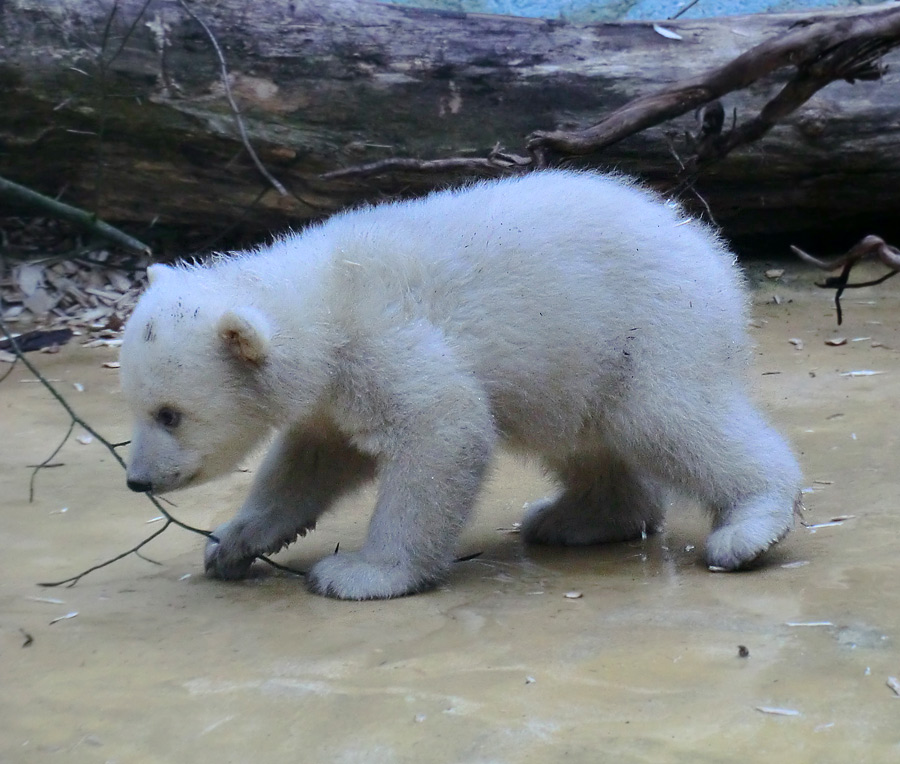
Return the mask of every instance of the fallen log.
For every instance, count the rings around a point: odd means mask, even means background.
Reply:
[[[632,102],[721,69],[755,47],[824,23],[851,27],[900,19],[900,8],[891,5],[841,11],[668,21],[664,37],[651,23],[577,24],[545,20],[419,10],[361,1],[247,3],[242,0],[8,0],[0,5],[0,175],[124,224],[145,238],[150,222],[207,231],[239,226],[251,234],[298,225],[355,202],[423,191],[470,175],[497,175],[532,165],[536,148],[549,149],[551,162],[571,154],[545,139],[583,132]],[[846,230],[849,239],[875,228],[890,236],[900,193],[900,85],[894,50],[877,61],[878,81],[830,83],[767,130],[759,141],[734,148],[720,161],[704,166],[692,188],[731,237],[785,233],[804,244],[804,233]],[[662,188],[676,188],[681,165],[697,147],[684,133],[698,133],[692,107],[677,117],[591,150],[577,164],[613,168],[639,175]],[[721,93],[721,131],[749,124],[794,76],[794,70],[772,68],[740,90]],[[387,171],[362,175],[341,169],[379,165]],[[797,65],[788,55],[780,64]]]

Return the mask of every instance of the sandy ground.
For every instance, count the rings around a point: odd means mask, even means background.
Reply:
[[[128,548],[157,527],[153,506],[125,488],[123,474],[100,444],[71,441],[37,479],[34,502],[28,503],[29,466],[48,457],[69,423],[60,406],[20,367],[0,385],[0,517],[3,561],[0,595],[0,762],[557,762],[900,762],[900,700],[886,683],[900,674],[900,515],[896,459],[900,390],[900,307],[894,282],[847,295],[844,326],[837,332],[829,295],[795,278],[800,269],[789,266],[783,281],[765,283],[755,294],[753,334],[759,346],[752,379],[759,401],[794,443],[806,471],[805,522],[817,525],[848,514],[851,518],[815,530],[799,526],[759,570],[737,574],[712,574],[700,563],[706,523],[694,507],[677,507],[664,534],[644,542],[583,550],[525,549],[511,528],[526,501],[548,490],[538,470],[502,456],[459,553],[483,552],[477,560],[458,563],[448,584],[428,594],[388,602],[344,603],[311,596],[298,578],[268,572],[234,585],[203,577],[201,537],[173,527],[144,550],[158,565],[132,556],[85,578],[73,588],[41,589],[36,582],[65,578]],[[72,347],[57,355],[31,355],[83,417],[114,442],[129,437],[115,370],[100,368],[116,351]],[[360,543],[373,497],[369,491],[348,502],[278,560],[301,567],[336,547]],[[174,496],[178,517],[211,528],[237,508],[252,475],[242,474]],[[841,348],[824,344],[833,335],[849,338]],[[845,376],[860,369],[883,374]]]

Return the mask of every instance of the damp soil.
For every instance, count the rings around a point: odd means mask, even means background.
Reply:
[[[701,562],[707,521],[694,506],[674,506],[664,533],[639,542],[586,549],[526,549],[514,529],[524,503],[549,490],[537,468],[500,456],[459,552],[481,556],[455,565],[448,582],[433,592],[392,601],[351,603],[309,595],[300,578],[262,568],[247,582],[223,583],[203,577],[201,537],[173,526],[142,551],[154,562],[132,556],[87,576],[72,588],[42,588],[37,583],[65,578],[131,547],[159,526],[158,513],[144,497],[127,492],[122,471],[100,444],[70,441],[38,476],[29,503],[30,466],[45,460],[66,432],[69,420],[57,402],[19,365],[0,386],[0,689],[0,762],[491,762],[890,762],[900,760],[900,699],[888,684],[900,671],[900,483],[897,462],[900,413],[900,294],[893,283],[845,294],[844,325],[837,330],[830,293],[816,289],[802,269],[791,264],[777,281],[756,273],[752,332],[757,345],[751,380],[758,402],[796,447],[805,471],[803,523],[754,570],[735,574],[710,573]],[[128,423],[114,370],[102,366],[116,351],[72,346],[55,355],[30,355],[84,419],[114,442],[128,438]],[[370,490],[348,500],[277,560],[301,568],[323,555],[361,543],[373,498]],[[210,528],[235,512],[252,478],[252,463],[226,480],[173,495],[172,512],[190,524]]]

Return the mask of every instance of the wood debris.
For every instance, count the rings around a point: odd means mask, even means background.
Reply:
[[[145,271],[150,260],[126,255],[120,256],[99,248],[83,260],[52,254],[23,261],[8,256],[0,258],[0,316],[9,328],[21,326],[23,349],[36,350],[46,347],[52,353],[54,347],[65,343],[74,335],[82,344],[90,347],[115,348],[121,344],[121,330],[146,285]],[[0,349],[9,352],[8,342],[1,342]]]
[[[76,617],[79,614],[78,611],[73,611],[65,615],[55,618],[49,622],[49,625],[52,625],[58,622]]]
[[[842,515],[840,516],[835,516],[828,521],[812,524],[801,522],[802,525],[812,532],[820,528],[831,527],[841,525],[846,521],[855,518],[855,515]]]
[[[784,625],[791,627],[833,627],[835,623],[828,621],[810,621],[808,622],[788,622]]]

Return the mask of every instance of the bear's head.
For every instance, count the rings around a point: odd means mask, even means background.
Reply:
[[[121,386],[135,420],[126,477],[131,490],[160,493],[200,483],[228,472],[272,430],[262,404],[261,380],[270,350],[271,330],[266,317],[254,307],[235,307],[235,297],[209,283],[202,268],[177,268],[155,265],[148,269],[150,288],[144,293],[127,325],[120,356]]]

